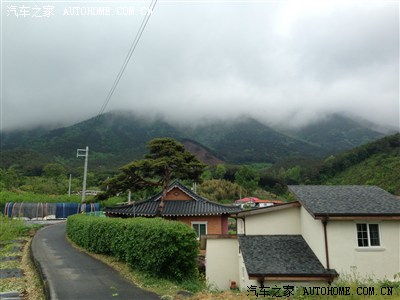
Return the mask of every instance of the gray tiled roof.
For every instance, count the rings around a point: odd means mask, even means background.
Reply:
[[[179,188],[192,198],[194,200],[164,200],[164,207],[160,216],[168,217],[177,216],[194,216],[217,215],[227,214],[237,212],[239,209],[235,206],[227,206],[212,202],[194,193],[179,182],[175,182],[170,185],[169,191],[177,187]],[[156,216],[157,210],[159,206],[162,194],[163,193],[159,193],[146,200],[138,202],[134,204],[121,206],[107,207],[105,209],[105,213],[123,216]]]
[[[400,216],[400,200],[394,196],[380,188],[375,186],[313,186],[289,186],[289,190],[294,193],[299,201],[309,212],[315,216],[321,215],[354,216]]]
[[[250,235],[246,236],[239,236],[239,241],[240,249],[242,253],[245,265],[249,276],[300,276],[304,277],[311,276],[318,276],[327,277],[336,275],[336,271],[325,269],[301,235]]]

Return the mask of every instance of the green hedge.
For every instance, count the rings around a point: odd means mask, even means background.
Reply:
[[[198,246],[195,233],[190,227],[180,222],[174,221],[170,221],[159,218],[150,219],[144,218],[121,219],[113,218],[99,218],[82,215],[73,215],[68,218],[67,225],[67,236],[78,245],[92,252],[110,255],[114,256],[130,265],[131,267],[159,277],[163,277],[180,281],[194,277],[196,273],[196,260],[198,253]]]

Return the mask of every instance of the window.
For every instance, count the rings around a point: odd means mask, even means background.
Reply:
[[[205,222],[192,222],[192,227],[195,231],[198,239],[199,239],[201,235],[206,235],[207,233],[207,223]]]
[[[357,236],[358,246],[361,247],[373,247],[380,246],[380,242],[379,225],[377,224],[367,224],[363,223],[365,224],[357,224]]]

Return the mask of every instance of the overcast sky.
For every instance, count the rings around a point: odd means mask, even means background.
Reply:
[[[399,126],[399,1],[240,1],[171,1],[159,0],[140,41],[106,110],[128,110],[152,116],[163,114],[169,119],[181,122],[197,122],[209,119],[251,115],[266,123],[299,126],[336,112],[346,112],[382,125]],[[96,1],[88,2],[22,2],[2,1],[2,65],[1,124],[2,130],[44,124],[71,124],[97,115],[118,73],[150,2],[119,1],[105,2]],[[94,14],[108,11],[110,15],[70,16],[72,6],[78,14],[88,13],[90,8]]]

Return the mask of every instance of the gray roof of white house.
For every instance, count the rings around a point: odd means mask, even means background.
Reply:
[[[400,216],[400,200],[396,197],[380,188],[375,186],[354,185],[344,186],[304,185],[306,186],[289,186],[289,190],[294,194],[303,207],[315,217],[318,216]]]
[[[301,235],[247,235],[238,237],[240,247],[248,275],[251,277],[305,277],[325,277],[329,278],[337,275],[336,270],[329,270],[325,269],[312,250]]]

